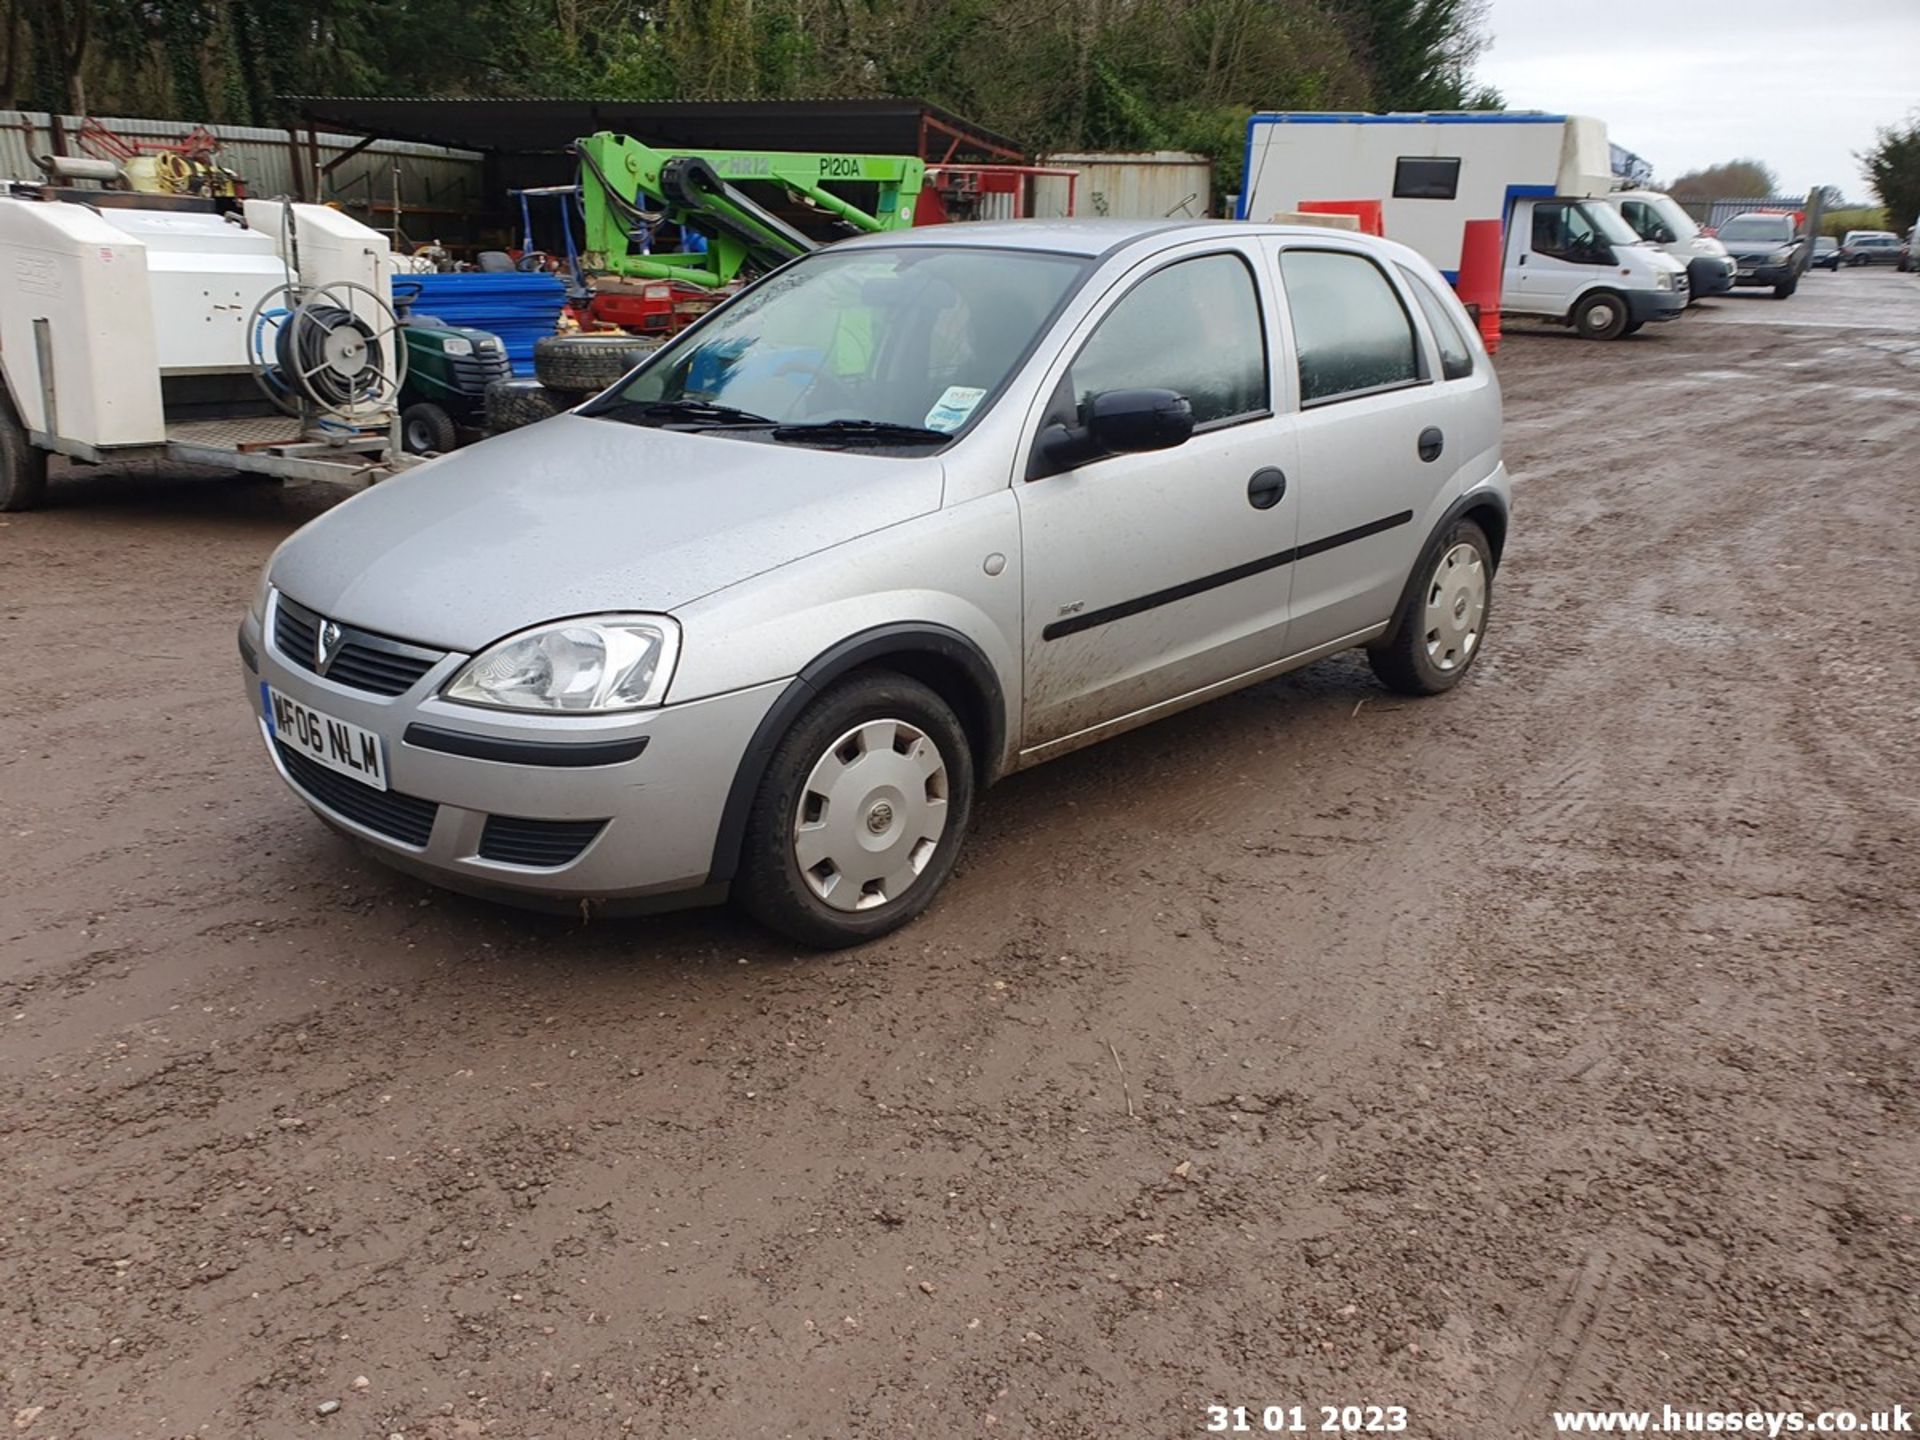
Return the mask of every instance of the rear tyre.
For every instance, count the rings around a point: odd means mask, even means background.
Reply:
[[[623,334],[548,336],[537,341],[534,350],[534,372],[541,383],[552,389],[576,394],[597,393],[616,383],[659,345],[660,341]]]
[[[411,454],[436,454],[451,451],[458,446],[458,429],[451,415],[438,405],[430,402],[419,402],[404,409],[400,417],[403,449]]]
[[[1583,338],[1595,340],[1614,340],[1624,334],[1630,321],[1630,314],[1626,301],[1618,294],[1603,291],[1586,296],[1576,306],[1573,315],[1574,328]]]
[[[931,689],[895,672],[871,669],[832,687],[809,707],[775,749],[749,814],[734,895],[744,910],[762,924],[806,946],[830,950],[862,943],[894,931],[922,913],[951,872],[968,827],[974,784],[972,755],[963,728],[951,708]]]
[[[48,454],[33,445],[7,399],[0,394],[0,512],[17,512],[35,508],[43,501],[47,480]]]
[[[1377,678],[1390,689],[1402,694],[1422,696],[1440,694],[1458,685],[1479,655],[1491,609],[1493,568],[1490,545],[1480,525],[1465,519],[1454,522],[1429,546],[1419,562],[1422,581],[1409,590],[1389,641],[1367,651],[1369,663]]]
[[[1797,291],[1798,278],[1776,285],[1772,291],[1774,299],[1783,300],[1792,296]]]

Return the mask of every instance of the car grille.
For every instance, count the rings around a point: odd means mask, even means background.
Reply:
[[[537,820],[491,815],[484,826],[478,854],[483,859],[532,867],[556,868],[577,858],[600,833],[606,824],[604,820],[570,821]]]
[[[342,625],[342,641],[324,677],[347,686],[387,697],[403,694],[440,661],[442,654]],[[274,648],[282,657],[310,673],[320,673],[316,658],[316,635],[323,618],[283,594],[276,594],[273,619]]]
[[[299,789],[316,803],[368,829],[413,847],[424,847],[429,839],[439,806],[433,802],[393,791],[378,791],[332,771],[276,739],[275,747],[282,765]]]

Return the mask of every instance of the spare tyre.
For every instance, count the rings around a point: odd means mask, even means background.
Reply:
[[[537,341],[534,350],[534,371],[541,383],[552,389],[576,393],[598,392],[612,385],[660,345],[658,340],[623,334],[589,334],[546,337]]]
[[[489,383],[485,393],[485,409],[488,432],[496,434],[519,428],[551,417],[572,405],[574,397],[553,392],[534,379],[507,379]]]

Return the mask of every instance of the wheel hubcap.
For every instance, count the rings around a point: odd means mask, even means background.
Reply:
[[[1428,658],[1436,670],[1447,674],[1469,663],[1477,647],[1487,607],[1487,579],[1483,559],[1473,546],[1463,543],[1452,546],[1441,558],[1430,581],[1425,608],[1425,641]]]
[[[930,735],[903,720],[884,719],[866,722],[846,732],[817,760],[802,789],[793,830],[793,852],[801,876],[815,896],[832,908],[844,911],[866,910],[901,898],[924,870],[937,850],[947,822],[948,774],[945,760]]]

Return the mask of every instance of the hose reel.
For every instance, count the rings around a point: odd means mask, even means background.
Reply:
[[[286,414],[355,426],[389,420],[407,371],[407,352],[393,307],[372,288],[355,282],[341,281],[311,287],[288,283],[271,289],[256,302],[248,325],[249,367],[264,395]]]

